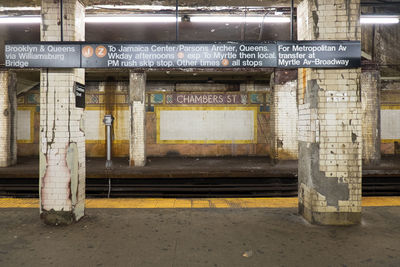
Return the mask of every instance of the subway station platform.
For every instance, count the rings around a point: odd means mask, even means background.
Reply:
[[[0,208],[0,266],[7,266],[400,266],[400,250],[398,243],[400,236],[400,197],[388,198],[363,198],[362,224],[350,227],[316,226],[308,223],[297,214],[296,198],[272,199],[254,199],[184,200],[188,203],[196,203],[190,207],[160,208],[162,203],[177,203],[175,199],[141,200],[144,204],[143,208],[129,208],[131,203],[139,200],[99,200],[93,199],[87,201],[86,216],[77,223],[66,227],[47,226],[38,219],[38,200],[1,199],[2,207],[8,206],[21,207],[23,203],[30,204],[32,208]],[[212,207],[211,203],[231,203],[223,208]],[[258,204],[259,208],[250,208],[249,203]]]
[[[400,1],[347,0],[251,1],[160,0],[149,3],[137,0],[1,0],[0,9],[0,266],[330,266],[400,266],[400,30]],[[104,159],[114,157],[112,165]]]
[[[127,158],[117,158],[113,159],[112,169],[105,169],[105,160],[101,158],[86,158],[86,194],[87,198],[152,197],[268,197],[290,197],[297,196],[298,186],[298,161],[274,161],[265,157],[238,157],[216,158],[187,158],[169,157],[167,158],[149,158],[146,167],[130,167]],[[23,158],[18,159],[18,164],[10,167],[0,169],[0,196],[7,197],[39,197],[39,163],[37,158]],[[379,164],[363,166],[363,178],[362,187],[364,196],[400,196],[400,157],[384,157]]]

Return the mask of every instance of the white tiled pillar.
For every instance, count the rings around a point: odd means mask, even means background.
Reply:
[[[16,144],[17,136],[16,126],[17,114],[16,87],[16,76],[13,72],[5,70],[0,70],[0,167],[5,167],[16,164],[17,160],[17,142]]]
[[[333,225],[344,225],[360,223],[361,215],[362,135],[362,117],[360,87],[360,69],[299,69],[298,78],[299,128],[299,162],[298,166],[299,188],[299,212],[309,221],[316,224]],[[297,6],[298,28],[298,40],[361,40],[361,31],[359,23],[360,11],[360,0],[304,0]]]
[[[146,78],[146,73],[142,73],[130,72],[129,89],[129,101],[130,123],[130,135],[129,139],[130,145],[130,149],[129,153],[130,157],[130,166],[140,167],[145,166],[146,162],[146,132],[145,134],[146,124],[145,94]]]
[[[298,113],[296,96],[297,92],[297,70],[275,69],[274,73],[271,78],[271,115],[270,119],[271,139],[271,157],[280,160],[290,160],[297,159],[298,153],[297,128]]]
[[[42,69],[41,73],[40,96],[40,204],[41,217],[47,224],[68,224],[78,220],[84,215],[85,197],[85,143],[84,120],[84,110],[75,106],[74,82],[85,84],[84,69]],[[84,41],[84,7],[79,0],[64,0],[63,5],[64,20],[63,25],[64,41]],[[59,1],[49,0],[42,0],[42,8],[41,41],[60,41],[60,9]]]
[[[378,163],[381,157],[380,148],[381,143],[380,126],[380,73],[375,64],[365,64],[361,73],[361,84],[362,116],[362,134],[363,142],[362,157],[365,164],[374,164]]]

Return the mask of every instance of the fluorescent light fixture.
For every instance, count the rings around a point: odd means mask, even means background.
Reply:
[[[85,9],[87,10],[96,9],[107,9],[126,10],[135,10],[158,11],[168,9],[175,9],[175,6],[171,6],[153,5],[95,5],[91,6],[87,6]]]
[[[0,11],[37,11],[41,10],[41,7],[26,7],[20,6],[18,7],[0,7]]]
[[[0,17],[0,24],[29,24],[40,23],[41,21],[41,17],[39,16],[18,16],[12,17],[14,16],[10,16],[8,17]]]
[[[193,23],[263,23],[261,22],[268,23],[289,23],[291,18],[287,17],[281,17],[275,16],[277,17],[267,16],[265,17],[261,16],[255,17],[257,16],[225,16],[227,15],[221,16],[209,16],[206,15],[202,16],[190,16],[190,21]]]
[[[224,15],[220,16],[210,15],[189,15],[191,23],[270,23],[290,23],[290,17],[278,16],[234,16],[230,16]],[[88,23],[160,23],[175,23],[176,19],[175,16],[155,16],[91,16],[85,17],[85,22]],[[0,15],[0,24],[37,24],[41,22],[41,16],[7,16],[1,17]],[[399,16],[374,16],[361,16],[360,21],[363,24],[395,24],[400,22]]]
[[[361,24],[394,24],[399,23],[399,17],[397,16],[374,16],[370,15],[372,16],[361,16],[360,21]]]
[[[176,8],[175,4],[170,6],[158,5],[94,5],[92,6],[86,6],[86,10],[106,9],[115,10],[130,10],[153,11],[163,11],[161,10],[170,11],[174,11]],[[230,6],[180,6],[179,9],[181,11],[190,11],[195,12],[199,10],[207,10],[217,12],[225,11],[229,11],[237,8]],[[276,10],[276,8],[269,8],[257,6],[248,6],[246,10],[255,11],[259,11],[264,13],[268,10]]]
[[[265,23],[290,23],[291,20],[290,17],[281,17],[275,16],[277,17],[265,17],[263,21]]]
[[[88,16],[90,17],[85,17],[85,22],[88,23],[172,23],[176,22],[176,17],[172,16]]]

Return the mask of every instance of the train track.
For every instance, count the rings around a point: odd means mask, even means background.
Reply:
[[[292,197],[297,196],[297,177],[249,177],[245,178],[241,177],[235,178],[230,177],[228,178],[138,178],[133,179],[125,178],[91,178],[86,180],[86,196],[90,198],[105,198],[109,197],[113,198],[136,197],[186,197],[190,198],[199,197]],[[363,177],[362,188],[363,192],[363,196],[400,196],[400,177],[386,176],[384,177],[373,175],[367,177]],[[0,178],[0,197],[39,197],[39,192],[38,179],[32,178]]]

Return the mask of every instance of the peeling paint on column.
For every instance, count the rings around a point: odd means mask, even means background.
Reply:
[[[310,104],[310,108],[315,109],[313,108],[318,108],[318,93],[321,89],[318,84],[317,80],[316,79],[312,79],[312,80],[307,81],[307,87],[305,95],[305,101]]]
[[[82,114],[80,119],[79,122],[79,131],[83,133],[85,136],[85,121],[84,114]]]
[[[361,210],[361,144],[360,140],[361,126],[361,104],[358,97],[359,70],[317,70],[310,70],[306,82],[306,90],[303,104],[299,104],[299,213],[312,223],[337,225],[346,224],[355,224],[360,222]],[[343,79],[347,81],[341,83],[336,81]]]
[[[353,144],[356,143],[357,137],[357,135],[356,134],[352,132],[352,140]]]
[[[76,107],[73,89],[75,82],[85,84],[84,69],[46,69],[41,72],[40,107],[40,188],[41,217],[45,223],[53,225],[69,224],[78,220],[84,215],[85,191],[85,122],[84,110]],[[84,28],[83,20],[84,14],[84,8],[78,0],[70,1],[64,5],[64,13],[69,15],[65,17],[65,24],[70,26],[64,28],[64,41],[84,41],[82,32]],[[48,0],[42,0],[42,14],[43,24],[41,28],[41,41],[59,41],[59,28],[56,24],[59,18],[59,13],[50,11],[59,10],[58,1]]]
[[[339,183],[338,177],[330,177],[326,176],[326,172],[320,170],[320,145],[319,140],[314,140],[314,142],[310,143],[299,141],[299,148],[301,156],[299,159],[299,178],[305,178],[305,180],[300,180],[299,182],[304,184],[309,187],[314,189],[323,196],[330,196],[325,198],[328,205],[338,208],[338,204],[339,200],[349,200],[349,189],[347,183]],[[307,81],[307,88],[305,96],[305,102],[310,104],[310,109],[317,109],[319,104],[319,93],[324,91],[319,85],[316,79]],[[315,129],[315,131],[320,131],[319,129]]]
[[[312,17],[314,26],[313,28],[313,32],[314,36],[318,41],[319,35],[319,26],[318,28],[319,17],[317,13],[317,11],[312,11]]]
[[[0,71],[0,107],[3,108],[0,112],[0,136],[2,137],[0,141],[0,167],[5,167],[16,164],[17,160],[16,132],[17,117],[16,111],[17,107],[16,94],[16,73],[9,71]]]
[[[332,206],[339,208],[338,204],[339,200],[349,200],[349,189],[347,183],[339,183],[338,177],[327,177],[323,171],[320,171],[319,144],[317,143],[311,143],[308,147],[305,142],[299,142],[299,149],[303,151],[302,155],[306,154],[310,157],[303,157],[299,162],[299,174],[304,171],[303,168],[305,166],[310,166],[310,176],[305,173],[300,176],[304,177],[308,177],[310,178],[302,182],[309,187],[312,187],[319,193],[323,196],[330,196],[326,197],[327,205]]]
[[[84,214],[84,210],[82,205],[78,205],[81,200],[80,198],[79,200],[79,193],[78,189],[79,185],[79,174],[78,169],[79,171],[78,147],[76,143],[70,143],[68,148],[67,151],[67,165],[70,171],[71,177],[71,181],[70,185],[71,189],[71,198],[74,215],[77,218],[81,218]]]
[[[9,154],[11,166],[12,165],[16,164],[17,160],[16,134],[17,118],[17,113],[16,115],[17,109],[17,102],[16,98],[17,90],[17,81],[16,74],[13,72],[9,72],[8,90],[9,106],[9,120],[11,125],[10,130],[10,134],[8,140],[9,140],[10,152],[10,156]]]
[[[145,139],[146,135],[145,118],[146,114],[145,109],[145,97],[146,73],[137,73],[131,72],[130,75],[129,94],[130,124],[130,138],[129,136],[130,144],[130,166],[136,166],[138,167],[145,166],[146,162],[146,141]]]
[[[374,163],[378,163],[381,157],[380,148],[381,137],[380,120],[380,98],[381,100],[380,93],[381,90],[380,85],[380,75],[376,65],[373,65],[366,69],[363,68],[360,79],[362,88],[361,92],[362,108],[362,133],[363,159],[365,163],[369,164]]]
[[[132,101],[138,101],[142,103],[143,103],[145,96],[144,98],[144,94],[145,86],[143,87],[140,85],[143,84],[143,75],[146,77],[145,74],[141,73],[130,73],[130,79],[129,88],[130,96]]]
[[[46,154],[41,151],[39,151],[39,198],[42,199],[42,188],[44,188],[44,175],[46,174],[47,164],[47,159],[45,155]],[[43,209],[42,201],[40,201],[40,213],[42,213]]]
[[[63,149],[56,150],[51,148],[51,145],[48,145],[46,157],[46,162],[47,164],[45,172],[42,178],[42,189],[41,187],[42,206],[43,210],[50,210],[54,207],[57,207],[57,210],[71,211],[71,189],[70,191],[71,175],[69,168],[68,170],[67,161],[67,146]],[[57,200],[55,200],[54,195],[57,195]]]
[[[344,1],[345,5],[345,9],[347,16],[347,22],[348,32],[350,32],[351,26],[351,16],[350,1],[352,0],[346,0]]]

